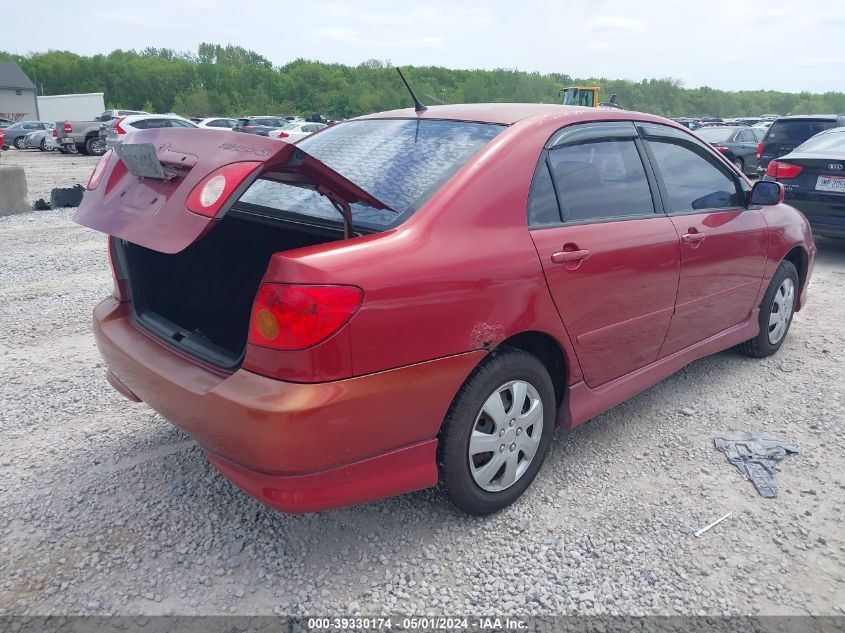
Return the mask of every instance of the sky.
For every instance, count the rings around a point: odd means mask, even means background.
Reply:
[[[357,0],[350,2],[243,0],[145,0],[139,3],[90,0],[42,0],[38,8],[47,16],[72,16],[65,24],[79,35],[48,40],[41,29],[5,29],[0,50],[23,54],[54,48],[88,55],[121,49],[164,47],[195,52],[200,42],[238,45],[254,50],[278,65],[300,58],[356,65],[368,59],[390,60],[394,65],[435,65],[453,68],[506,68],[539,73],[560,72],[571,76],[633,79],[673,77],[688,87],[708,86],[728,90],[845,91],[845,0],[830,0],[822,3],[803,0],[559,0],[449,0]],[[26,23],[34,11],[24,3],[14,3],[2,11],[6,25]],[[83,34],[85,24],[96,29]]]

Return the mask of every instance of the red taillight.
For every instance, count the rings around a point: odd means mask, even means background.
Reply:
[[[58,136],[58,131],[55,127],[52,132],[52,136],[55,138],[59,137]]]
[[[769,162],[766,172],[766,175],[778,179],[789,179],[794,178],[800,174],[803,170],[803,167],[788,163],[773,160]]]
[[[729,150],[729,148],[724,146],[715,146],[715,149],[719,152],[724,154],[725,153]]]
[[[109,150],[101,157],[94,169],[90,177],[86,187],[89,191],[97,188],[101,181],[105,172],[106,167],[112,154],[112,150]]]
[[[114,129],[117,134],[125,134],[128,132],[122,128],[120,124],[124,119],[126,117],[121,117],[115,122]]]
[[[763,149],[763,143],[761,142],[759,143],[758,143],[756,155],[758,159],[761,158]]]
[[[63,127],[65,136],[66,135],[68,135],[72,134],[73,130],[72,125],[69,123],[64,123]]]
[[[356,287],[335,285],[296,285],[265,283],[259,289],[253,305],[249,330],[249,344],[280,350],[299,350],[311,347],[323,341],[339,330],[350,319],[360,306],[363,298],[363,291]]]
[[[220,168],[210,174],[196,185],[187,198],[186,205],[190,211],[211,218],[215,217],[223,205],[231,196],[262,164],[261,162],[249,161],[230,164]]]

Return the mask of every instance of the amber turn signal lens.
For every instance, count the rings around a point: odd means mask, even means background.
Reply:
[[[280,325],[278,320],[272,312],[266,309],[262,309],[257,312],[255,318],[255,325],[259,332],[265,339],[272,340],[276,339],[278,337],[280,330]]]

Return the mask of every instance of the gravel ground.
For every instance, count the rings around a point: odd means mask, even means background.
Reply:
[[[366,505],[308,516],[288,516],[271,511],[233,487],[208,465],[196,444],[144,405],[128,403],[108,387],[90,331],[90,310],[111,288],[104,237],[72,224],[70,210],[31,213],[0,219],[0,604],[0,614],[338,614],[361,613],[526,614],[845,614],[845,422],[843,415],[845,364],[845,243],[822,240],[808,307],[798,316],[780,354],[759,362],[729,351],[698,361],[650,390],[573,431],[558,432],[544,468],[524,499],[496,516],[480,520],[459,515],[433,490]],[[782,462],[775,480],[782,492],[777,499],[763,499],[711,445],[716,433],[763,429],[798,444],[803,452]],[[85,183],[94,159],[9,151],[3,162],[26,164],[32,198],[44,196],[52,186]],[[729,511],[733,516],[698,539],[692,533]]]

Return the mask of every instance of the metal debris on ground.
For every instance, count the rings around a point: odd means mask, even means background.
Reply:
[[[706,532],[723,521],[730,517],[733,513],[729,512],[728,513],[706,526],[695,532],[694,535],[695,537],[699,537]]]
[[[717,436],[714,441],[716,449],[726,454],[728,461],[736,466],[744,476],[752,482],[760,495],[767,498],[773,498],[777,496],[777,488],[773,480],[774,468],[775,463],[784,458],[788,453],[799,453],[798,447],[788,442],[764,433],[747,432],[739,435],[731,435]]]

